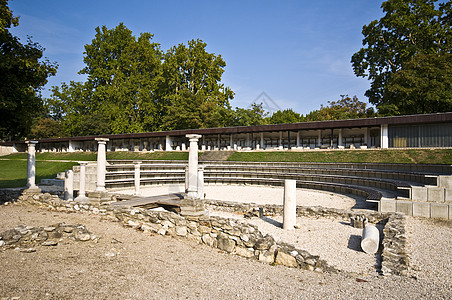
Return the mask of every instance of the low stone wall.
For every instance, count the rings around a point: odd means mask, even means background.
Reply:
[[[4,188],[6,189],[0,189],[0,204],[8,202],[13,202],[17,200],[22,194],[24,189],[8,188]]]
[[[185,237],[229,253],[271,264],[276,264],[320,272],[343,272],[331,266],[324,260],[305,251],[288,244],[276,242],[272,236],[262,234],[257,227],[240,220],[218,217],[208,217],[204,216],[196,217],[182,216],[172,212],[135,208],[114,207],[108,204],[82,203],[71,201],[63,201],[55,195],[46,194],[22,195],[17,200],[34,204],[51,210],[67,212],[79,212],[89,214],[103,215],[107,219],[120,222],[135,229],[156,234]],[[298,216],[310,215],[339,218],[349,221],[352,216],[359,215],[355,212],[334,209],[298,207],[297,212]],[[248,204],[217,201],[207,201],[207,207],[223,210],[245,213],[256,210],[257,204]],[[395,234],[385,234],[382,245],[393,245],[404,249],[396,249],[402,256],[405,251],[405,243],[393,243],[391,239],[398,237],[399,226],[392,226],[390,232]],[[385,274],[405,275],[400,270],[407,267],[408,260],[405,254],[402,266],[395,261],[382,265],[388,270]],[[377,213],[366,214],[370,222],[387,222],[387,224],[399,219],[390,217],[389,215]],[[282,213],[282,207],[275,205],[264,205],[264,214],[278,214]]]

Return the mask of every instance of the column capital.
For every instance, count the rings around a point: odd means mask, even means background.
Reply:
[[[34,146],[34,145],[38,143],[38,141],[30,140],[25,141],[26,144]]]
[[[186,137],[189,138],[190,142],[194,141],[197,142],[202,136],[203,135],[193,134],[186,134]]]
[[[80,161],[78,162],[81,166],[85,166],[88,165],[88,162],[86,161]]]
[[[136,166],[138,166],[143,162],[141,161],[135,161],[132,163]]]
[[[105,143],[109,141],[109,138],[95,138],[95,140],[99,143]]]

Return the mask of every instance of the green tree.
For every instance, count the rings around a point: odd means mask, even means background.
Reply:
[[[105,25],[101,28],[97,27],[95,36],[91,44],[85,45],[85,53],[84,60],[86,67],[79,72],[88,75],[86,86],[92,90],[90,101],[93,110],[98,114],[104,115],[107,120],[112,133],[141,132],[155,130],[158,125],[160,116],[156,103],[158,102],[157,87],[162,79],[161,74],[161,63],[162,55],[159,44],[151,42],[153,35],[149,33],[141,33],[137,39],[121,22],[115,29],[108,29]]]
[[[254,102],[249,109],[240,108],[236,107],[234,114],[233,126],[245,126],[264,125],[268,123],[266,118],[268,114],[264,109],[262,103],[258,104]]]
[[[449,109],[451,105],[423,105],[424,98],[412,98],[416,91],[408,91],[410,82],[416,82],[427,88],[435,86],[425,72],[434,68],[440,73],[432,80],[444,82],[440,84],[448,88],[446,93],[450,95],[452,91],[447,83],[449,71],[442,69],[444,59],[439,57],[446,56],[450,60],[452,31],[451,27],[451,1],[442,2],[431,0],[389,0],[382,3],[382,9],[385,14],[382,18],[364,26],[362,32],[364,36],[363,43],[364,47],[352,56],[352,62],[355,74],[362,77],[367,77],[371,82],[371,87],[366,93],[370,102],[385,114],[401,114],[437,112]],[[438,88],[429,92],[431,98],[444,97],[444,92],[437,94]],[[428,69],[418,66],[423,59],[427,59],[429,65]],[[405,72],[403,68],[410,69]],[[416,85],[410,88],[416,89]],[[408,81],[402,83],[403,79]],[[449,95],[445,98],[450,99]]]
[[[419,54],[408,62],[403,64],[402,69],[392,75],[392,79],[388,82],[387,87],[385,92],[385,96],[390,104],[382,105],[379,110],[379,115],[397,115],[410,113],[421,114],[432,112],[448,112],[452,111],[452,54],[434,55]],[[398,106],[393,104],[398,102]],[[405,101],[398,101],[402,99]]]
[[[163,81],[160,87],[163,120],[160,129],[165,130],[197,128],[220,127],[228,125],[227,110],[231,110],[229,100],[233,98],[234,94],[230,88],[224,86],[221,82],[221,77],[224,71],[226,64],[220,55],[216,55],[212,53],[208,53],[206,49],[207,44],[198,39],[189,41],[188,46],[180,44],[171,48],[164,57],[163,68]]]
[[[328,106],[321,105],[321,107],[319,110],[315,110],[306,115],[306,121],[319,121],[332,120],[353,119],[370,117],[374,117],[375,113],[372,107],[368,108],[366,103],[359,101],[355,95],[352,99],[347,95],[341,95],[341,99],[336,101],[328,101]]]
[[[304,121],[304,117],[298,113],[295,112],[291,109],[286,109],[282,111],[280,110],[279,110],[271,115],[272,116],[268,118],[268,123],[271,124],[278,124],[293,123],[302,122]]]
[[[56,64],[51,62],[47,59],[43,59],[43,53],[44,49],[39,44],[32,42],[29,37],[26,44],[22,44],[18,37],[12,35],[8,30],[19,25],[19,18],[14,16],[8,6],[7,0],[0,0],[0,113],[0,139],[17,138],[27,136],[30,132],[33,120],[40,115],[43,110],[43,105],[40,91],[47,82],[48,77],[56,74]]]

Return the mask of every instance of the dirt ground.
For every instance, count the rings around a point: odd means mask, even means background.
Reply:
[[[57,223],[84,224],[91,233],[102,236],[98,242],[90,241],[84,242],[67,240],[53,247],[37,246],[35,253],[24,253],[10,248],[0,253],[0,299],[283,299],[367,299],[418,299],[423,298],[452,299],[451,234],[452,229],[449,223],[411,220],[411,238],[417,240],[422,237],[416,237],[416,227],[428,222],[431,241],[426,242],[435,244],[435,239],[447,239],[438,245],[444,252],[440,259],[441,270],[436,270],[437,264],[427,265],[428,270],[422,270],[423,251],[413,253],[417,263],[417,270],[413,270],[410,278],[392,276],[386,277],[371,275],[352,276],[340,274],[326,274],[268,265],[225,253],[187,239],[153,235],[125,227],[118,223],[103,219],[99,216],[61,213],[44,210],[24,204],[0,205],[0,232],[20,225],[37,226],[47,226]],[[428,252],[437,251],[434,245],[427,245]],[[439,232],[440,236],[435,236],[435,231]],[[442,280],[433,280],[439,276]]]

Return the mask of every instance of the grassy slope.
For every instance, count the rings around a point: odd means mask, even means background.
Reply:
[[[42,178],[55,178],[57,173],[70,169],[80,161],[95,161],[97,158],[97,153],[88,153],[77,152],[73,153],[36,153],[36,183],[39,183]],[[16,153],[6,156],[0,157],[0,188],[24,187],[26,185],[27,167],[27,153]],[[160,152],[148,153],[126,152],[107,152],[107,159],[113,160],[118,159],[149,160],[188,160],[188,152]],[[56,162],[57,159],[62,162]]]
[[[358,150],[348,151],[320,151],[298,152],[237,152],[231,155],[228,160],[232,161],[275,162],[357,162],[362,163],[366,162],[375,163],[403,163],[426,164],[452,164],[452,149],[434,149],[392,150],[387,149],[383,150],[366,150],[362,151]]]

